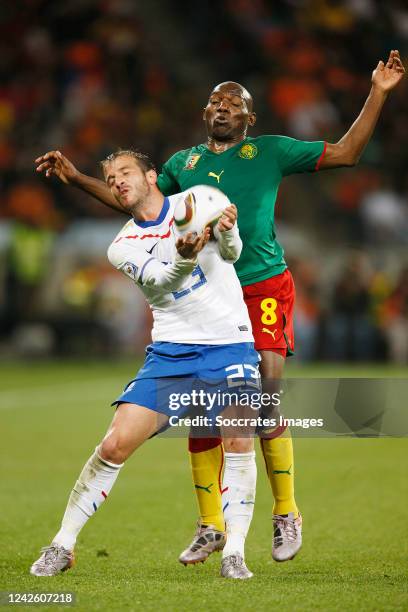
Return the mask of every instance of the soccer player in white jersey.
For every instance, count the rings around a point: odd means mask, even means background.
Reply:
[[[132,279],[143,291],[153,312],[152,344],[147,348],[144,365],[114,404],[116,411],[107,433],[85,465],[71,493],[59,532],[30,569],[35,576],[52,576],[71,567],[74,561],[74,548],[79,532],[108,495],[126,459],[147,439],[167,425],[169,417],[174,415],[169,404],[169,392],[175,391],[173,378],[222,380],[226,386],[229,370],[244,372],[242,387],[253,391],[259,380],[258,363],[259,357],[254,348],[250,322],[238,279],[232,264],[239,256],[242,245],[236,224],[236,207],[232,205],[226,208],[214,231],[215,238],[209,240],[211,231],[207,229],[199,236],[187,235],[176,240],[173,224],[174,206],[181,196],[163,197],[156,184],[157,174],[149,159],[145,155],[132,151],[118,151],[102,162],[106,181],[120,206],[133,217],[119,233],[109,248],[108,256],[112,264]],[[239,442],[225,438],[225,470],[222,488],[227,535],[227,543],[224,532],[200,527],[200,545],[204,559],[215,550],[224,550],[220,575],[230,578],[244,579],[252,577],[244,562],[244,542],[252,518],[255,496],[256,468],[252,437],[243,437]],[[182,418],[189,409],[181,407],[176,414]],[[160,385],[168,392],[160,394]],[[218,414],[224,408],[218,405]]]

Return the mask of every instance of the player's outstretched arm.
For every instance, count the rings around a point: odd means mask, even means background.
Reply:
[[[122,209],[120,205],[114,197],[104,181],[86,175],[79,172],[72,162],[59,151],[51,151],[35,159],[36,171],[40,173],[44,173],[47,178],[54,176],[58,177],[63,183],[72,185],[78,188],[94,197],[104,204],[118,211],[129,213]]]
[[[239,235],[238,227],[236,222],[238,214],[236,206],[232,203],[230,206],[226,207],[215,228],[214,235],[217,240],[220,254],[223,259],[229,262],[233,263],[238,260],[242,250],[242,241]]]
[[[342,166],[352,166],[357,163],[365,147],[369,141],[379,117],[381,110],[389,92],[399,84],[405,74],[405,70],[397,50],[392,50],[386,64],[381,60],[372,74],[372,88],[360,114],[347,133],[335,144],[327,144],[326,151],[320,165],[320,170]]]

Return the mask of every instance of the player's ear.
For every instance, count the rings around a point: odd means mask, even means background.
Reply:
[[[156,184],[158,176],[156,171],[152,169],[146,173],[146,179],[149,184],[152,185]]]
[[[256,113],[252,112],[253,113],[250,113],[248,120],[248,124],[251,128],[252,127],[255,125],[257,117],[256,118]]]

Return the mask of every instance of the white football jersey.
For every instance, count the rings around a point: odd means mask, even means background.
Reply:
[[[178,254],[175,247],[176,237],[173,225],[174,208],[181,194],[177,194],[165,199],[161,213],[156,220],[141,222],[132,219],[124,226],[108,249],[108,258],[113,265],[132,279],[142,290],[153,312],[152,340],[191,344],[226,344],[253,341],[250,319],[243,298],[242,290],[232,263],[238,259],[242,248],[242,244],[236,223],[232,230],[220,233],[216,230],[217,240],[210,240],[195,260],[185,259]]]

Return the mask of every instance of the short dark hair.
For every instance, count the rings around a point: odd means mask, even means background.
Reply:
[[[103,170],[105,170],[106,165],[112,162],[119,157],[123,156],[127,156],[131,157],[135,159],[139,166],[145,173],[151,170],[157,171],[156,170],[155,166],[149,157],[149,156],[136,149],[119,149],[114,152],[108,155],[105,159],[100,162]]]

